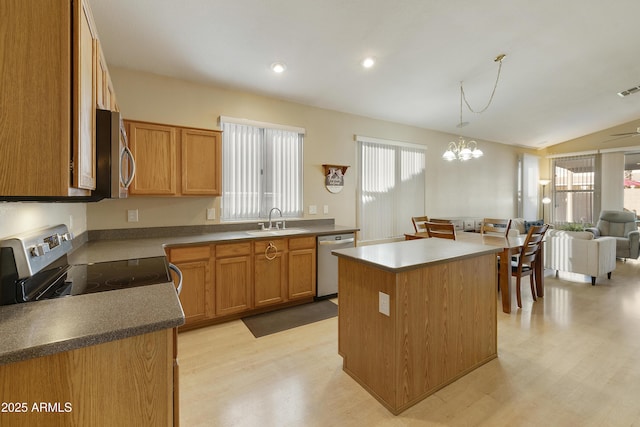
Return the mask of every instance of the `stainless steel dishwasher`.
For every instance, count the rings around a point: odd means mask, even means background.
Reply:
[[[326,235],[317,236],[317,289],[316,298],[326,298],[336,296],[338,291],[338,258],[330,253],[333,250],[354,247],[355,243],[355,237],[354,233],[344,233],[346,234]]]

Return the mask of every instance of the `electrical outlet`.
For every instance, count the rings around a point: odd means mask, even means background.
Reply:
[[[324,215],[329,214],[329,207],[328,205],[324,205],[323,208],[323,213],[326,214]]]
[[[207,220],[215,220],[216,218],[216,212],[215,208],[207,208],[206,212],[206,216]]]
[[[70,215],[69,218],[69,227],[68,225],[69,230],[72,230],[73,228],[73,215]]]
[[[379,312],[387,316],[390,316],[390,302],[389,295],[381,292],[379,292]]]
[[[317,214],[317,206],[315,205],[310,205],[309,208],[309,213],[310,215],[314,215]]]
[[[136,209],[134,210],[127,210],[127,221],[130,222],[138,222],[138,210]]]

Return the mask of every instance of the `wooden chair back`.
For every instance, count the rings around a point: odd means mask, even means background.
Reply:
[[[507,237],[511,226],[511,219],[484,218],[481,228],[481,234],[486,234],[499,235]]]
[[[412,221],[414,229],[416,233],[422,232],[426,232],[426,224],[424,224],[430,220],[427,216],[414,216],[416,217],[412,217]]]
[[[429,220],[430,222],[439,223],[445,223],[449,224],[452,223],[451,220],[445,219],[439,219],[433,218]]]
[[[442,222],[426,222],[426,227],[429,237],[442,238],[454,240],[456,239],[454,226],[451,222],[446,223]]]
[[[512,267],[512,276],[515,276],[517,280],[516,285],[518,307],[522,308],[520,283],[522,276],[530,275],[530,285],[533,301],[537,300],[533,276],[536,262],[541,262],[539,255],[539,251],[544,235],[549,227],[548,223],[540,226],[532,226],[530,228],[517,261]]]

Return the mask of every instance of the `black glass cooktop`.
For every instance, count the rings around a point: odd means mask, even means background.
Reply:
[[[172,281],[165,257],[152,257],[127,260],[76,265],[60,268],[60,273],[57,278],[49,283],[40,284],[36,287],[33,283],[25,283],[23,287],[22,299],[19,295],[19,300],[30,301],[48,299],[135,287],[163,283]]]

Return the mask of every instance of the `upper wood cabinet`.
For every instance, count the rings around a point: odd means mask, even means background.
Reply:
[[[0,56],[2,64],[0,68],[0,109],[2,116],[0,133],[0,197],[48,197],[87,196],[95,187],[95,97],[97,32],[87,1],[53,0],[44,2],[35,0],[3,0],[0,4]]]
[[[198,130],[194,129],[182,129],[181,134],[181,152],[182,156],[181,160],[182,172],[182,194],[189,195],[221,195],[221,168],[222,144],[220,132]]]
[[[177,195],[177,165],[178,145],[175,127],[139,122],[129,122],[128,127],[128,133],[130,148],[136,161],[136,174],[132,185],[129,190],[131,195]]]
[[[115,91],[113,85],[101,45],[98,39],[95,40],[96,48],[96,76],[95,91],[96,105],[98,108],[112,111],[120,111],[116,100]]]
[[[221,160],[222,140],[220,131],[197,129],[153,123],[133,121],[127,121],[129,140],[136,162],[136,175],[130,190],[131,195],[148,195],[171,196],[191,195],[198,196],[216,196],[221,194]]]
[[[73,186],[78,188],[92,190],[96,185],[96,151],[95,132],[96,110],[96,87],[98,83],[97,74],[97,35],[90,10],[86,0],[78,2],[74,12],[75,20],[78,24],[77,30],[74,34],[74,74],[76,91],[74,93],[74,119],[73,180]]]

